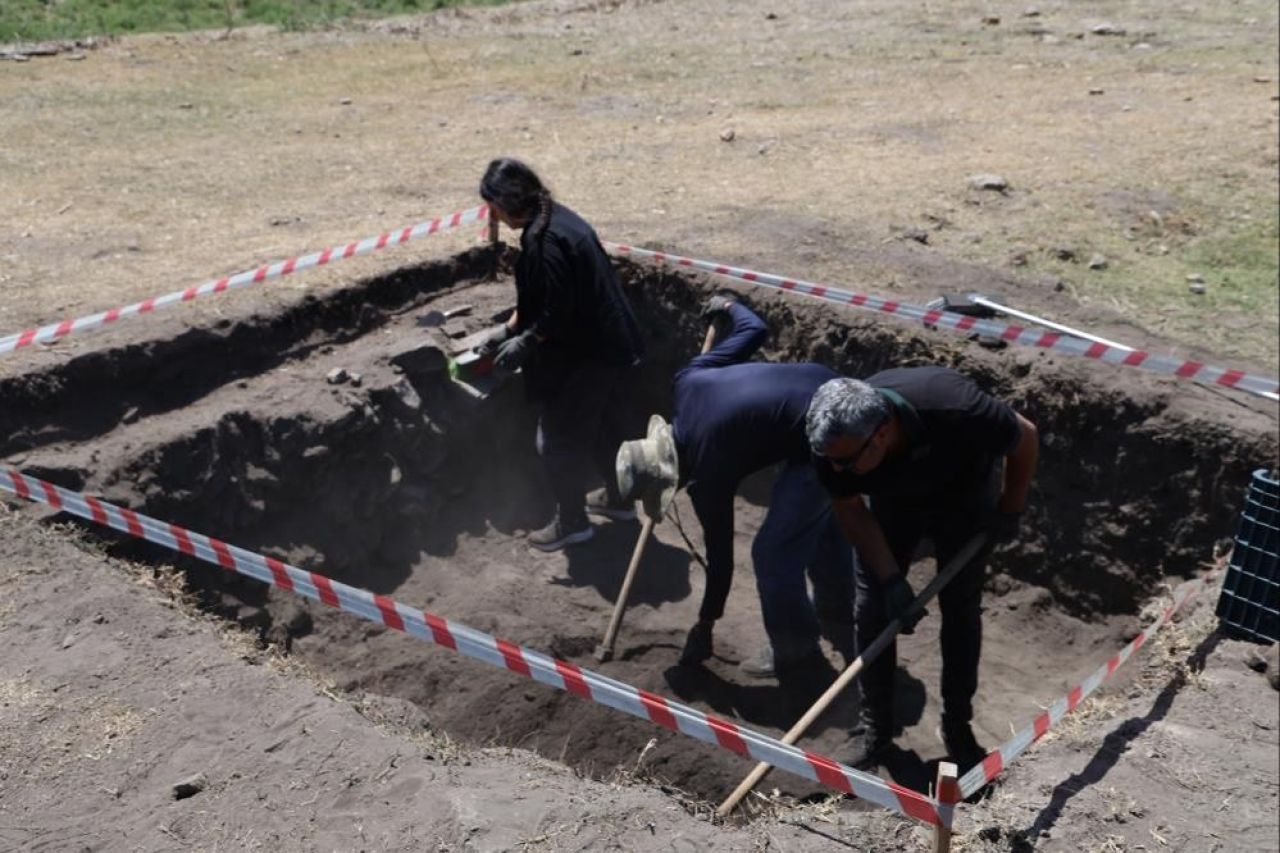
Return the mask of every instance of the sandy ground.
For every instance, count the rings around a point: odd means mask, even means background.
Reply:
[[[216,333],[184,333],[185,320],[172,314],[144,328],[160,335],[3,386],[31,419],[8,442],[32,446],[7,458],[24,468],[312,568],[589,667],[635,536],[636,524],[600,524],[596,541],[563,554],[534,555],[519,538],[546,513],[518,385],[508,385],[482,406],[442,396],[451,387],[438,371],[396,370],[475,327],[510,300],[510,283],[480,278],[433,295],[413,296],[423,282],[384,285],[410,299],[408,310],[360,284],[331,304],[301,302],[292,315],[260,316],[241,305]],[[219,570],[192,567],[193,600],[292,653],[334,698],[416,719],[432,750],[472,752],[489,744],[532,749],[595,780],[631,779],[659,786],[688,821],[706,813],[746,770],[742,761],[391,632],[250,583],[226,584]],[[1275,758],[1276,701],[1262,678],[1240,671],[1243,645],[1212,640],[1201,653],[1248,702],[1227,719],[1220,750],[1180,757],[1200,774],[1175,796],[1144,778],[1155,770],[1111,760],[1109,741],[1136,739],[1148,726],[1111,722],[1126,711],[1151,724],[1177,701],[1205,714],[1179,673],[1184,648],[1175,644],[1140,678],[1137,666],[1125,671],[1094,713],[1030,756],[1001,783],[993,799],[966,812],[962,841],[995,849],[1081,849],[1179,832],[1188,840],[1266,840],[1276,786],[1264,768]],[[1117,650],[1143,620],[1111,595],[1145,598],[1153,580],[1138,551],[1094,543],[1111,552],[1106,584],[1091,566],[1055,558],[1047,581],[1035,567],[1058,534],[1076,542],[1065,522],[1071,501],[1046,485],[1022,548],[995,560],[988,588],[978,734],[992,745]],[[770,683],[744,679],[736,665],[760,643],[758,607],[750,577],[749,542],[762,517],[767,478],[746,486],[737,511],[739,578],[717,635],[717,658],[695,671],[672,666],[693,617],[702,580],[673,524],[659,526],[608,675],[777,734],[806,704]],[[13,766],[35,765],[22,750],[58,750],[58,732],[91,712],[60,694],[73,683],[94,694],[163,692],[173,684],[155,635],[128,631],[97,639],[100,611],[86,617],[67,596],[81,584],[26,590],[20,579],[47,574],[64,559],[28,560],[46,546],[67,547],[58,533],[15,518],[3,538],[13,552],[16,627],[55,624],[47,639],[90,650],[110,670],[116,643],[132,647],[141,660],[138,671],[108,679],[69,673],[35,647],[35,664],[20,664],[28,692],[49,697],[31,729],[50,741],[9,745]],[[864,849],[919,849],[925,831],[856,802],[843,809],[820,800],[796,813],[785,804],[821,791],[776,773],[752,805],[766,814],[742,833],[708,836],[696,846],[819,848],[836,838]],[[937,717],[936,618],[902,643],[899,711],[904,726],[887,773],[902,784],[926,790],[942,751],[931,734]],[[1228,429],[1241,446],[1265,439],[1265,429],[1222,400],[1215,418],[1180,419],[1164,396],[1169,383],[1137,382],[1128,387],[1148,415],[1127,443],[1144,448],[1153,474],[1185,484],[1198,506],[1197,482],[1224,476],[1225,452],[1205,461],[1203,474],[1179,470],[1178,451],[1157,461],[1157,447],[1175,436]],[[1101,414],[1115,406],[1106,389],[1066,384],[1066,367],[1048,362],[1015,367],[1022,386],[1038,392],[1046,423],[1064,417],[1057,407]],[[552,827],[530,836],[500,801],[474,807],[494,833],[475,849],[518,849],[529,836],[548,849],[590,849],[604,836],[569,839]],[[229,686],[199,699],[227,728],[286,727],[293,714]],[[188,831],[195,846],[214,850],[219,839],[262,826],[231,797]],[[806,737],[805,746],[840,758],[856,703],[849,696]],[[1099,824],[1091,790],[1114,771],[1138,814]],[[313,753],[256,770],[257,787],[290,786],[299,766],[317,771],[331,759]],[[172,731],[148,730],[120,749],[132,760],[168,755]],[[403,827],[406,848],[421,843],[454,807],[434,798],[422,808],[432,820]],[[472,315],[425,333],[419,322],[425,308],[466,304]],[[91,376],[103,367],[121,380],[115,401],[99,400]],[[1130,513],[1129,539],[1162,523],[1152,505]],[[1235,753],[1258,763],[1253,786],[1233,790]],[[0,798],[18,809],[52,783],[47,779]],[[598,820],[614,827],[632,807],[609,799]],[[460,781],[444,775],[422,789],[447,800]],[[456,442],[471,429],[473,446],[505,449],[481,461]],[[154,812],[111,826],[131,841]],[[361,375],[360,387],[324,381],[338,367]],[[56,828],[27,811],[17,825],[39,834]],[[57,773],[81,773],[97,751],[86,750]],[[1052,446],[1044,462],[1046,484],[1062,478]],[[1214,730],[1189,722],[1186,740],[1198,744]],[[779,820],[823,832],[791,837]],[[246,636],[234,653],[265,659]],[[415,394],[428,421],[404,417]],[[787,305],[779,296],[758,308],[771,317]],[[795,323],[812,335],[817,313],[800,314]],[[121,573],[104,571],[91,586],[120,583]],[[303,849],[329,846],[324,835],[299,841]],[[970,346],[978,364],[1004,357]],[[283,814],[286,825],[311,820],[302,810]],[[696,539],[692,513],[682,498],[678,508]],[[498,763],[495,776],[531,772]],[[103,828],[88,844],[115,845]],[[1233,794],[1234,811],[1219,808],[1223,791]],[[226,678],[238,683],[240,670],[227,659]],[[160,588],[176,594],[182,583],[169,577]],[[918,586],[929,576],[927,561],[916,568]],[[446,832],[445,849],[466,847]],[[1092,381],[1111,377],[1094,365]]]

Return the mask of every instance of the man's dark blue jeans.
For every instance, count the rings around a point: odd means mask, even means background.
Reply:
[[[769,509],[753,543],[752,556],[765,628],[774,651],[775,667],[783,667],[819,651],[819,620],[851,627],[853,604],[853,550],[841,533],[832,510],[830,497],[819,483],[812,465],[807,462],[782,466],[772,490]],[[812,601],[806,583],[806,572],[813,585]]]

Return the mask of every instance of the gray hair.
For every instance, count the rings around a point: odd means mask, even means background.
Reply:
[[[806,417],[806,435],[812,451],[820,454],[831,441],[843,437],[866,438],[890,416],[888,400],[864,381],[842,377],[827,381],[817,389],[809,405]]]

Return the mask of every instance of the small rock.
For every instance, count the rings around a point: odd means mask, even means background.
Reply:
[[[989,15],[982,18],[982,22],[984,25],[991,26],[999,25],[1001,21],[1000,16]]]
[[[349,97],[344,97],[339,100],[340,105],[348,105],[352,104],[352,99]]]
[[[1195,294],[1201,295],[1206,292],[1206,285],[1202,282],[1193,282],[1189,284],[1189,291]]]
[[[1204,284],[1205,280],[1202,274],[1196,273],[1191,273],[1186,276],[1186,280],[1190,283],[1197,283]]]
[[[1089,95],[1093,96],[1097,96],[1105,94],[1105,89],[1095,87],[1088,90]]]
[[[1090,32],[1095,35],[1104,36],[1123,36],[1128,33],[1124,28],[1118,27],[1110,23],[1102,23],[1091,28]]]
[[[1256,76],[1253,78],[1253,82],[1262,84],[1271,83],[1271,78],[1267,76]]]
[[[122,415],[121,420],[123,424],[131,424],[136,422],[139,417],[139,410],[137,406],[131,407]]]
[[[354,387],[360,387],[363,381],[363,377],[361,373],[353,372],[349,376],[349,383]]]
[[[736,135],[734,128],[730,127],[722,130],[719,135],[720,140],[726,142],[731,142],[735,139]]]
[[[1016,248],[1010,252],[1009,263],[1013,266],[1021,267],[1027,265],[1029,260],[1028,251],[1023,248]]]
[[[65,58],[70,61],[81,61],[86,59],[86,54],[80,53],[73,53],[66,56]]]
[[[1077,250],[1072,246],[1063,244],[1053,248],[1052,253],[1057,260],[1070,261],[1075,261],[1077,256]]]
[[[1088,268],[1092,270],[1105,270],[1109,265],[1108,259],[1104,255],[1095,253],[1091,257],[1088,263]]]
[[[1032,18],[1038,17],[1042,14],[1038,9],[1034,8],[1029,8],[1022,14],[1026,17]]]
[[[329,384],[338,385],[346,382],[352,377],[345,368],[338,367],[329,371],[326,376],[326,380]]]
[[[978,190],[1004,192],[1008,189],[1008,182],[1001,176],[993,174],[977,174],[969,177],[968,182],[970,187]]]
[[[774,12],[770,12],[765,15],[765,20],[778,20],[778,15]]]
[[[763,144],[759,146],[757,151],[758,155],[763,156],[767,154],[769,150],[768,144]]]
[[[208,784],[207,779],[202,772],[194,775],[173,784],[172,789],[173,798],[178,800],[188,798],[202,791]]]
[[[178,109],[188,110],[193,108],[193,104],[188,102],[178,104]]]
[[[1268,668],[1268,660],[1260,649],[1255,647],[1249,649],[1244,656],[1244,662],[1247,667],[1252,670],[1259,673],[1265,673]]]
[[[923,245],[927,245],[929,241],[929,234],[926,230],[916,227],[907,227],[903,231],[899,239],[915,241]]]

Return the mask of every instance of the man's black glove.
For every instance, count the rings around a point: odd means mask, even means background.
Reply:
[[[898,620],[900,624],[900,633],[905,634],[912,634],[917,623],[927,614],[923,607],[908,614],[908,611],[915,599],[915,594],[905,577],[899,574],[885,586],[884,592],[885,606],[889,620]]]
[[[477,354],[483,357],[492,357],[496,355],[503,344],[511,338],[513,333],[505,323],[494,328],[480,345],[476,347]]]
[[[991,515],[988,521],[987,528],[988,536],[992,544],[1001,544],[1014,541],[1018,536],[1022,514],[1021,511],[1008,512],[996,509]]]
[[[706,303],[703,309],[702,314],[703,319],[708,320],[716,319],[716,317],[728,314],[730,306],[738,301],[732,294],[723,293],[719,293],[712,296]]]
[[[502,343],[495,357],[495,363],[499,368],[509,371],[515,371],[525,364],[532,353],[535,341],[532,331],[527,330]]]

